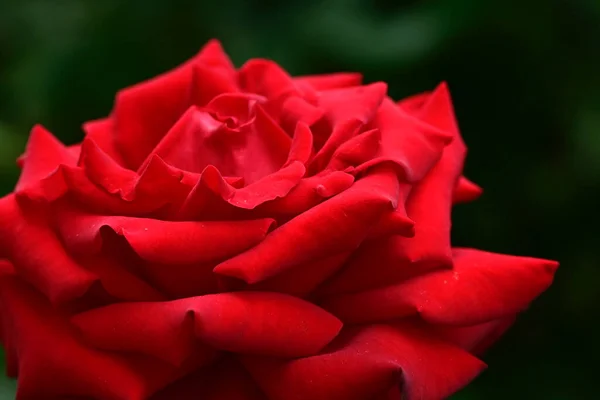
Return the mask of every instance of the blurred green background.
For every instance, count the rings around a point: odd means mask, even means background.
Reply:
[[[295,75],[344,70],[365,72],[366,81],[386,80],[395,99],[431,88],[444,79],[449,82],[462,131],[470,150],[466,168],[467,175],[486,189],[483,197],[475,203],[457,207],[454,213],[454,243],[460,245],[560,260],[561,264],[554,286],[521,317],[515,327],[485,357],[491,368],[454,399],[596,399],[599,352],[600,282],[599,248],[600,164],[600,0],[477,0],[382,1],[350,0],[315,1],[235,0],[203,1],[113,0],[0,0],[0,196],[12,190],[18,173],[14,160],[22,151],[31,125],[41,122],[67,144],[81,140],[81,122],[108,114],[116,90],[166,70],[193,55],[206,40],[219,37],[238,66],[249,57],[272,57]],[[0,399],[12,399],[13,384],[0,381]]]

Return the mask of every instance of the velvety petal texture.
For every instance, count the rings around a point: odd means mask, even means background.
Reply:
[[[486,367],[478,357],[510,327],[522,311],[551,284],[558,263],[451,246],[451,207],[479,198],[483,190],[463,175],[466,147],[460,135],[447,84],[398,102],[389,98],[385,82],[363,84],[361,74],[345,73],[292,77],[272,60],[254,59],[236,69],[217,41],[211,41],[194,57],[173,70],[119,91],[111,115],[83,124],[83,142],[67,147],[41,126],[35,126],[18,164],[23,170],[14,191],[0,200],[0,342],[5,351],[8,376],[18,379],[17,400],[58,399],[137,400],[442,400],[462,388]]]

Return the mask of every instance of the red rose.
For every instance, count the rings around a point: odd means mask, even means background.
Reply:
[[[271,60],[252,60],[236,71],[218,43],[210,42],[196,57],[171,72],[119,92],[111,116],[83,125],[86,135],[81,145],[65,147],[40,125],[34,128],[21,163],[22,173],[14,192],[0,200],[0,337],[6,351],[8,374],[18,378],[18,399],[77,398],[119,400],[158,399],[378,400],[444,398],[465,385],[485,367],[476,356],[503,333],[521,310],[550,285],[557,263],[450,247],[451,204],[476,198],[481,190],[461,176],[465,147],[459,135],[446,85],[396,104],[387,96],[385,83],[361,85],[359,74],[337,74],[292,78]]]

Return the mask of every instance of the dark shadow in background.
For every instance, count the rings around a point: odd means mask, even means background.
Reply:
[[[345,70],[363,71],[367,81],[388,81],[391,95],[396,98],[433,88],[441,80],[449,81],[464,138],[470,149],[466,169],[467,175],[485,188],[485,195],[476,203],[457,207],[454,214],[454,244],[494,251],[556,259],[562,263],[554,286],[525,313],[506,337],[484,359],[492,367],[455,398],[459,399],[591,399],[598,392],[592,369],[600,358],[598,334],[600,262],[597,258],[600,193],[600,2],[595,0],[471,1],[466,0],[393,2],[348,0],[319,1],[273,1],[221,0],[217,2],[191,1],[96,1],[2,0],[0,8],[0,195],[11,191],[18,173],[13,160],[22,150],[31,125],[40,122],[68,144],[81,140],[81,122],[108,114],[116,90],[166,70],[194,54],[208,38],[219,37],[238,66],[247,58],[261,56],[275,59],[292,73],[312,73]]]

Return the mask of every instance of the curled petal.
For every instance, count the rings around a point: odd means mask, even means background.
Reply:
[[[119,167],[114,163],[97,147],[84,145],[86,163],[83,168],[79,167],[63,167],[60,171],[66,186],[66,191],[88,208],[100,213],[123,215],[152,215],[165,217],[171,216],[180,208],[191,189],[198,179],[191,174],[172,167],[155,155],[151,158],[139,175]],[[107,167],[106,171],[113,174],[102,175],[101,170],[103,166]],[[99,180],[95,183],[92,179]]]
[[[348,323],[363,323],[373,321],[382,321],[419,314],[425,321],[437,324],[462,325],[472,325],[510,316],[524,310],[532,300],[549,287],[558,263],[546,260],[497,254],[470,249],[454,249],[454,268],[450,270],[440,270],[400,283],[373,290],[331,298],[322,303],[325,308]]]
[[[96,184],[100,186],[110,194],[117,194],[124,200],[131,201],[135,195],[136,184],[139,178],[138,174],[134,171],[125,168],[121,166],[98,146],[92,139],[85,139],[82,144],[80,158],[78,163],[84,170],[89,179]]]
[[[32,129],[25,153],[19,159],[19,163],[22,167],[22,171],[18,182],[15,188],[15,192],[21,195],[37,198],[46,196],[54,198],[60,196],[64,191],[64,181],[62,181],[59,170],[61,165],[75,166],[77,160],[76,156],[47,130],[39,125],[37,125]]]
[[[268,100],[262,96],[248,93],[223,93],[211,99],[203,109],[211,113],[217,121],[225,122],[228,127],[232,128],[244,126],[252,122],[255,117],[255,104],[264,104]]]
[[[306,178],[301,179],[295,187],[285,196],[263,204],[259,209],[261,215],[271,215],[287,219],[305,212],[321,203],[325,200],[341,193],[351,187],[354,182],[354,176],[340,171],[329,171],[321,174]]]
[[[201,296],[166,302],[115,304],[85,312],[74,317],[73,322],[81,331],[86,340],[98,348],[123,351],[132,351],[151,355],[175,363],[180,363],[194,345],[191,339],[195,336],[202,344],[222,350],[239,353],[269,355],[279,357],[304,357],[318,353],[324,347],[337,335],[342,326],[336,318],[312,304],[288,295],[263,292],[236,292]]]
[[[178,214],[178,219],[183,220],[195,219],[212,220],[226,220],[240,218],[245,210],[251,210],[265,203],[285,196],[298,184],[305,173],[305,166],[300,161],[293,161],[276,172],[246,186],[238,189],[229,184],[221,175],[216,168],[209,166],[202,172],[201,177],[186,199]]]
[[[331,129],[328,137],[324,142],[311,162],[311,171],[318,171],[325,167],[338,147],[358,133],[360,129],[371,121],[385,97],[387,92],[387,84],[379,82],[370,85],[325,91],[319,93],[319,107],[325,111],[325,117]],[[321,132],[321,137],[325,133]]]
[[[312,154],[313,148],[313,137],[310,128],[305,123],[298,123],[295,128],[294,134],[290,148],[288,158],[286,164],[295,161],[299,161],[304,164],[308,162]]]
[[[202,222],[185,221],[175,222],[144,218],[93,215],[71,210],[65,210],[60,214],[58,223],[62,238],[68,249],[78,254],[88,254],[98,252],[102,241],[101,230],[107,228],[124,237],[134,250],[142,259],[152,262],[171,264],[199,263],[223,259],[235,255],[244,250],[253,246],[262,240],[273,225],[274,221],[269,219],[242,221],[214,222],[210,221]]]
[[[443,150],[453,139],[451,132],[429,123],[429,121],[424,122],[399,108],[389,99],[385,99],[378,111],[372,123],[369,127],[380,131],[381,137],[377,154],[373,158],[358,166],[356,170],[360,171],[382,162],[391,161],[399,168],[405,181],[410,182],[416,182],[422,179],[431,169],[440,158]]]
[[[125,167],[126,163],[124,161],[122,156],[116,146],[114,138],[115,138],[114,131],[114,121],[110,118],[106,118],[102,119],[85,122],[82,127],[86,135],[85,137],[90,139],[101,148],[103,152],[120,165]]]
[[[399,235],[409,237],[413,237],[415,233],[414,222],[408,216],[405,206],[406,201],[412,189],[411,185],[401,182],[399,185],[399,190],[398,205],[395,209],[383,214],[377,224],[369,234],[369,239],[374,239],[388,237],[392,235]]]
[[[484,367],[483,363],[466,352],[441,340],[430,331],[412,322],[390,325],[375,325],[352,329],[342,333],[330,348],[321,354],[296,360],[286,361],[255,357],[244,358],[245,366],[267,395],[274,400],[287,400],[292,392],[296,400],[360,400],[376,398],[393,391],[394,386],[401,385],[404,400],[437,400],[449,396],[472,380]]]
[[[480,197],[483,191],[481,187],[480,187],[463,176],[461,176],[458,181],[455,187],[452,200],[453,204],[473,201]]]
[[[347,190],[296,217],[272,232],[260,244],[245,252],[218,265],[215,269],[216,273],[241,279],[248,283],[255,283],[278,274],[296,265],[321,258],[329,254],[334,254],[356,248],[366,236],[370,228],[374,225],[384,212],[397,206],[398,184],[394,172],[389,169],[382,169],[373,172],[358,181]]]

